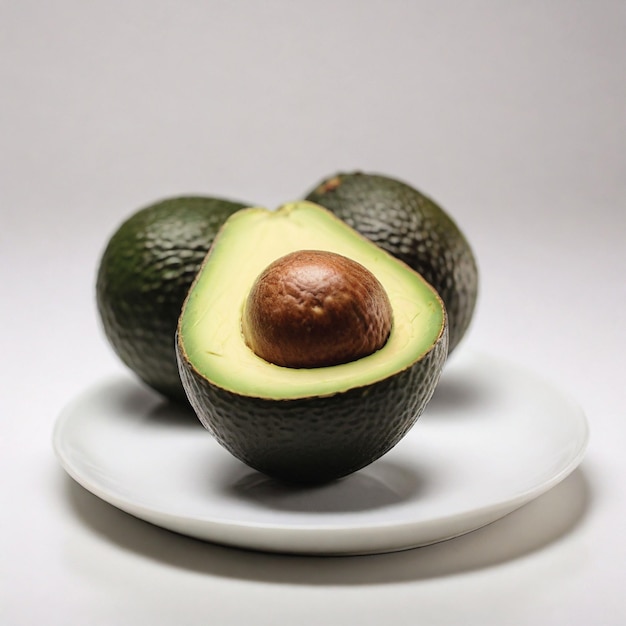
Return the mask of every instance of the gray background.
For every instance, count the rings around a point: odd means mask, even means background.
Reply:
[[[0,621],[9,624],[137,624],[183,624],[208,619],[221,624],[414,624],[620,624],[626,617],[620,579],[626,554],[621,524],[626,512],[623,490],[625,304],[626,3],[619,1],[389,1],[145,2],[37,2],[0,1],[0,266],[2,341],[0,463],[3,512],[0,518]],[[49,439],[57,414],[72,397],[105,375],[125,372],[102,337],[94,302],[94,276],[106,240],[123,219],[140,207],[167,196],[196,193],[225,196],[271,207],[299,197],[330,173],[355,168],[403,178],[445,205],[475,247],[481,270],[481,294],[475,321],[461,349],[485,350],[531,367],[576,397],[588,415],[593,437],[583,466],[554,491],[491,527],[445,544],[400,554],[356,559],[311,560],[245,553],[188,541],[129,518],[73,485],[54,460]]]

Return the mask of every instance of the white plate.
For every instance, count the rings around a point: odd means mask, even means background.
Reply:
[[[309,489],[283,486],[243,465],[213,441],[194,416],[172,406],[126,377],[96,384],[68,406],[57,421],[53,438],[55,451],[66,471],[89,491],[134,516],[179,533],[219,543],[258,550],[306,554],[362,554],[393,551],[429,544],[464,534],[499,519],[562,481],[580,463],[589,437],[585,416],[574,402],[530,372],[491,356],[464,351],[449,362],[433,399],[411,432],[389,453],[370,466],[333,484]]]

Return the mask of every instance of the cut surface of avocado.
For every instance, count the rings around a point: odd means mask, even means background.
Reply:
[[[330,396],[380,381],[408,368],[430,351],[443,335],[446,323],[444,307],[437,293],[421,276],[352,229],[327,210],[307,201],[284,205],[275,211],[259,208],[243,209],[232,215],[221,229],[188,295],[179,321],[178,332],[179,357],[213,386],[241,396],[277,400],[285,400]],[[340,254],[364,266],[380,281],[392,305],[393,323],[388,339],[382,348],[363,358],[329,367],[293,368],[272,364],[256,355],[245,342],[242,332],[242,316],[245,302],[259,274],[276,259],[298,250],[319,250]]]

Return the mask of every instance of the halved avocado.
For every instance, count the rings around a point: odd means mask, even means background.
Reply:
[[[178,325],[176,347],[182,383],[189,400],[202,423],[226,449],[249,466],[281,480],[303,483],[319,483],[345,476],[369,464],[390,450],[411,428],[431,398],[447,356],[448,333],[445,306],[435,290],[415,271],[352,229],[326,209],[307,201],[286,204],[275,211],[251,207],[234,213],[222,226],[185,300]],[[381,284],[392,307],[392,328],[383,346],[369,355],[336,365],[316,367],[292,367],[270,363],[250,349],[241,327],[250,293],[265,269],[278,259],[300,250],[331,252],[356,262],[373,275]]]

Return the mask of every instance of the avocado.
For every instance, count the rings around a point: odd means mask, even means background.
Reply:
[[[466,238],[452,218],[442,207],[405,182],[380,174],[354,172],[336,174],[325,179],[306,195],[306,199],[324,206],[362,234],[421,274],[439,293],[447,308],[449,328],[449,353],[455,349],[467,331],[474,313],[478,290],[478,271],[475,256]]]
[[[174,341],[177,323],[184,298],[217,232],[228,216],[245,206],[241,203],[213,197],[193,196],[169,198],[142,208],[122,223],[109,240],[100,261],[97,273],[96,290],[97,307],[105,335],[116,354],[145,383],[171,400],[186,401],[178,372]]]
[[[279,480],[298,483],[320,483],[343,477],[369,464],[390,450],[414,424],[433,394],[447,355],[448,332],[445,306],[435,290],[415,271],[365,238],[323,207],[301,200],[276,209],[246,208],[231,215],[222,226],[185,300],[178,325],[176,346],[182,383],[199,420],[229,452],[249,466]],[[338,354],[328,356],[334,344],[347,340]],[[270,351],[258,347],[265,339]]]

